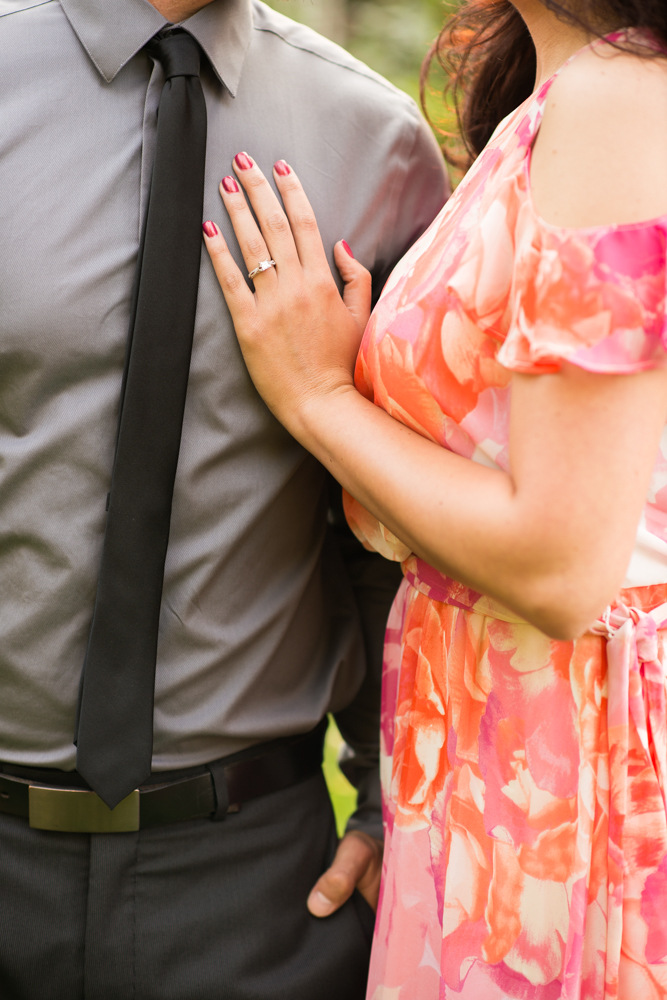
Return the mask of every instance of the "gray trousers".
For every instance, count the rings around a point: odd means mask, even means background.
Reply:
[[[336,846],[335,826],[324,779],[319,775],[305,782],[247,803],[223,822],[196,820],[124,834],[60,834],[29,829],[27,820],[0,815],[0,1000],[270,1000],[363,1000],[374,916],[358,892],[340,911],[323,921],[311,916],[305,907],[309,890],[332,859]]]

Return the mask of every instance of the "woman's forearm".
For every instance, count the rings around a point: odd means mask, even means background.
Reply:
[[[406,427],[350,387],[328,398],[319,398],[306,408],[296,433],[303,443],[323,463],[346,490],[419,556],[439,570],[501,601],[532,622],[553,635],[581,631],[587,623],[588,608],[584,608],[582,621],[564,625],[561,614],[552,614],[553,590],[569,572],[571,560],[566,546],[549,543],[539,519],[532,526],[526,523],[526,510],[509,474],[456,455]]]
[[[583,632],[618,592],[627,569],[665,418],[667,370],[655,370],[634,375],[600,376],[566,365],[558,375],[512,377],[512,416],[508,446],[512,459],[509,472],[489,467],[456,454],[417,433],[358,393],[349,383],[329,393],[315,393],[288,423],[301,442],[319,458],[351,495],[419,556],[442,572],[498,600],[554,638],[573,638]]]

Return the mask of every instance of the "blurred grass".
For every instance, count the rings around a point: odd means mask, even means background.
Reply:
[[[337,829],[339,837],[343,835],[347,821],[356,808],[357,794],[356,790],[348,781],[340,770],[337,763],[339,751],[344,741],[332,716],[329,716],[329,727],[326,735],[324,752],[323,769],[336,818]]]

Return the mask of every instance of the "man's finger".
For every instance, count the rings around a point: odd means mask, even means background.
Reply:
[[[211,259],[218,280],[235,323],[243,314],[255,309],[255,302],[254,297],[247,285],[245,279],[228,249],[226,242],[219,229],[213,222],[207,221],[202,226],[205,243]]]
[[[315,917],[327,917],[341,907],[358,887],[373,908],[377,907],[382,860],[382,844],[364,833],[354,832],[346,835],[340,844],[331,867],[322,875],[312,890],[308,899],[308,909]]]

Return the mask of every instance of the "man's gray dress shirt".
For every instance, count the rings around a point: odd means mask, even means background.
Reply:
[[[105,520],[134,272],[151,173],[162,72],[142,48],[167,22],[146,0],[0,0],[0,667],[0,762],[67,769],[76,766],[72,738],[78,686],[91,619]],[[327,531],[324,471],[273,418],[251,385],[211,263],[203,250],[196,328],[166,567],[156,678],[154,771],[198,765],[264,740],[311,729],[326,712],[340,710],[355,697],[364,672],[362,644],[350,586]],[[284,157],[295,167],[316,210],[328,252],[343,237],[379,280],[434,217],[447,196],[440,152],[411,100],[333,44],[255,1],[216,0],[184,23],[209,58],[201,77],[209,116],[204,218],[213,218],[236,245],[216,190],[235,153],[246,149],[269,175],[273,161]]]

